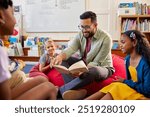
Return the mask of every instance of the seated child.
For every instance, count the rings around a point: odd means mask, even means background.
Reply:
[[[124,79],[118,76],[116,78],[113,83],[105,87],[96,93],[86,98],[86,99],[91,100],[98,100],[96,99],[105,100],[129,100],[146,99],[150,98],[150,45],[146,38],[145,39],[145,35],[140,32],[136,30],[131,30],[124,32],[121,37],[121,49],[123,53],[127,54],[125,61],[126,69],[127,79]]]
[[[54,41],[53,41],[49,39],[49,40],[46,41],[45,44],[46,53],[45,53],[41,56],[38,64],[32,68],[30,72],[29,73],[29,77],[41,76],[42,77],[46,78],[51,82],[55,84],[53,85],[59,86],[59,87],[63,85],[64,83],[63,78],[62,80],[62,75],[54,68],[53,68],[51,63],[52,63],[57,54],[55,52],[56,47],[55,46]]]
[[[57,91],[55,87],[50,83],[45,80],[40,78],[27,80],[19,85],[10,90],[10,88],[8,84],[8,80],[9,80],[11,76],[9,71],[8,70],[8,56],[6,51],[4,51],[4,48],[0,46],[0,99],[56,99]],[[7,35],[11,35],[13,32],[16,21],[14,16],[13,15],[13,4],[12,0],[1,0],[0,3],[0,35],[2,36]]]

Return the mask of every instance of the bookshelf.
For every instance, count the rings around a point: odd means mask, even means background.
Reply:
[[[26,61],[31,61],[35,62],[39,61],[40,57],[34,56],[28,56],[27,54],[29,49],[30,51],[30,48],[23,48],[24,56],[9,56],[10,59],[14,60],[14,59]]]
[[[23,50],[24,56],[9,56],[10,59],[14,60],[15,59],[19,59],[25,61],[38,62],[40,58],[40,56],[28,56],[28,51],[32,48],[28,47],[23,47]],[[70,39],[66,39],[62,40],[54,40],[55,43],[58,48],[59,48],[60,45],[65,45],[66,46],[69,40]]]
[[[150,15],[121,15],[119,16],[120,22],[120,35],[125,31],[133,29],[139,30],[145,34],[149,42],[150,42]]]
[[[38,62],[40,58],[40,56],[28,56],[28,50],[30,50],[30,48],[28,47],[23,47],[24,56],[9,56],[10,59],[14,60],[15,59],[19,59],[25,61]],[[113,49],[111,50],[112,54],[115,54],[122,57],[125,57],[126,55],[122,53],[120,49],[118,47],[117,49]],[[68,43],[69,40],[54,40],[54,42],[57,44],[55,45],[64,44]],[[118,43],[118,41],[113,41],[116,42]]]
[[[27,53],[26,51],[30,48],[23,48],[25,55],[23,56],[10,56],[8,57],[13,60],[16,59],[20,60],[18,59],[25,61],[38,62],[40,58],[41,57],[33,56],[27,56],[26,52]],[[122,53],[123,52],[119,49],[113,49],[111,50],[112,54],[115,54],[122,57],[125,57],[126,55]]]

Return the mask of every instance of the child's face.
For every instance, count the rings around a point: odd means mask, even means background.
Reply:
[[[55,52],[55,44],[52,42],[47,42],[46,47],[47,53],[51,56],[53,56]]]
[[[0,35],[9,35],[13,34],[14,27],[16,23],[16,22],[13,12],[13,8],[9,6],[8,9],[4,9],[0,8],[0,19],[4,21],[4,23],[0,25]]]
[[[120,45],[120,47],[123,53],[126,54],[130,54],[133,50],[134,46],[133,48],[133,43],[129,37],[124,34],[121,36]]]

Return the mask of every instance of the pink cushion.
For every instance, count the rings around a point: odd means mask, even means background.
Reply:
[[[55,69],[51,69],[53,70],[50,70],[48,74],[46,74],[48,78],[48,80],[56,86],[60,87],[60,86],[64,85],[64,81],[61,74]]]
[[[101,82],[95,82],[91,84],[90,84],[84,88],[87,89],[88,93],[88,95],[90,95],[98,91],[102,88],[110,84],[115,77],[115,76],[119,76],[123,78],[126,78],[126,74],[124,60],[123,58],[116,55],[112,54],[113,65],[115,69],[115,73],[111,76],[105,80]]]

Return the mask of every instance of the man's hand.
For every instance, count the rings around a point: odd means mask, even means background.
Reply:
[[[60,53],[62,54],[57,55],[54,60],[52,64],[55,65],[60,65],[64,59],[65,61],[66,59],[66,54],[64,53]]]
[[[121,83],[125,80],[123,78],[119,76],[115,76],[115,80],[114,78],[113,82],[121,82]]]
[[[61,64],[63,59],[62,60],[62,55],[61,54],[57,56],[56,56],[54,60],[53,61],[52,65],[60,65]]]

